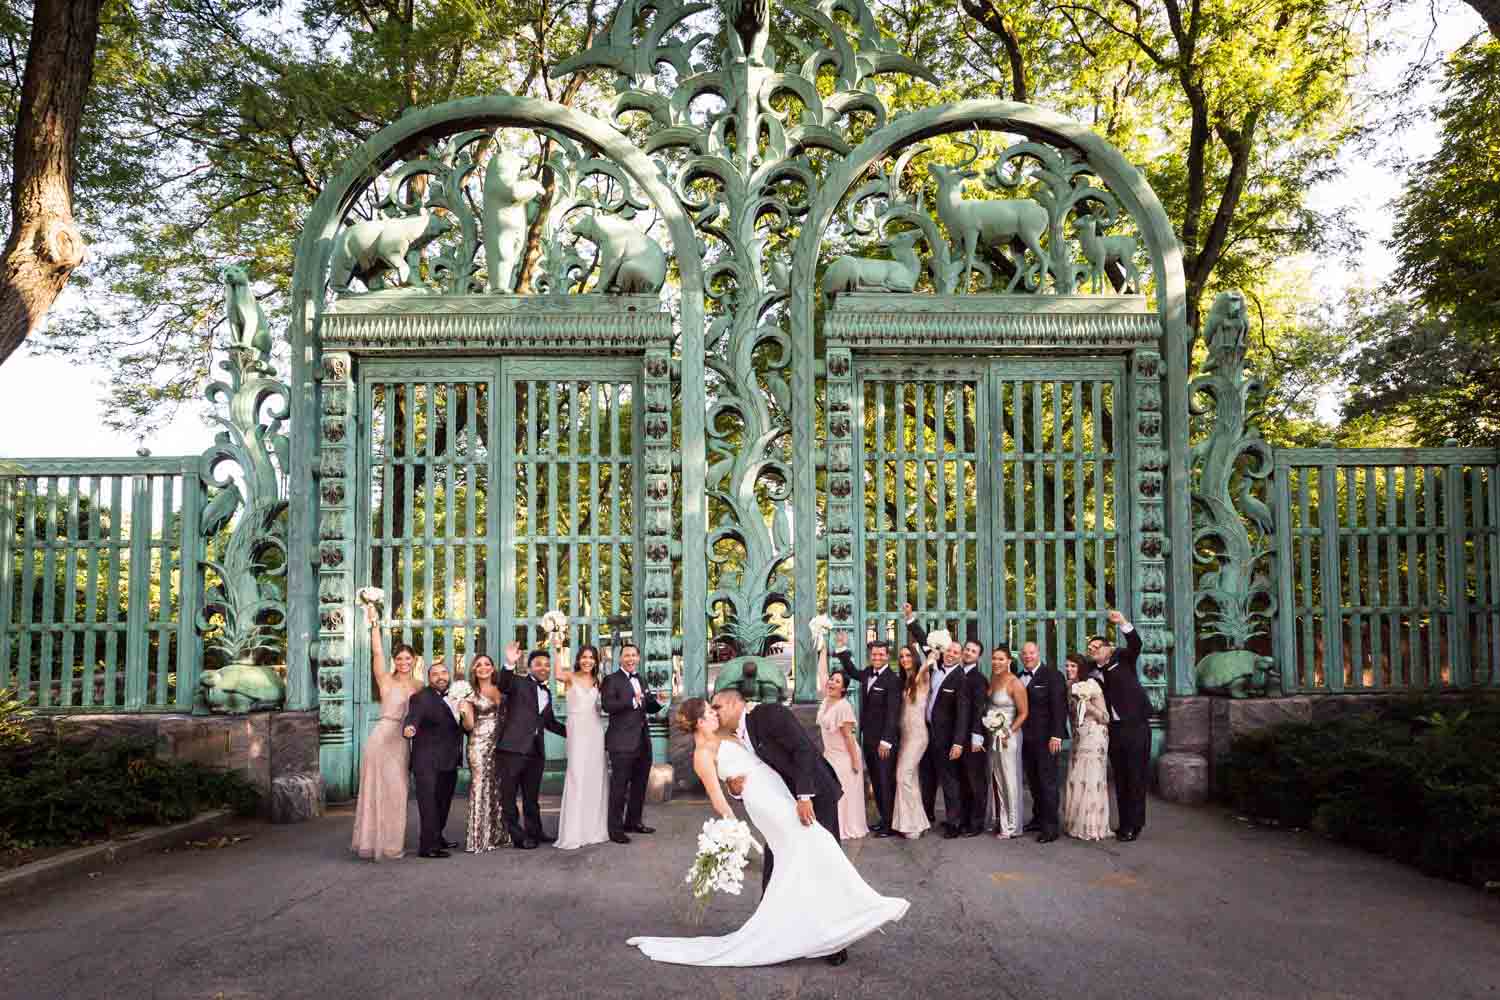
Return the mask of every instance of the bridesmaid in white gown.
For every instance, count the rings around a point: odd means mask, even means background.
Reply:
[[[991,706],[1000,710],[1006,721],[1006,733],[991,735],[989,797],[990,813],[996,838],[1013,838],[1021,836],[1024,823],[1023,813],[1021,741],[1020,730],[1028,715],[1027,691],[1023,683],[1012,671],[1009,648],[1002,646],[993,650],[989,701]]]
[[[559,667],[556,674],[565,687],[567,712],[566,767],[556,848],[570,850],[609,840],[607,813],[608,780],[604,722],[599,710],[598,653],[593,645],[584,645],[571,669]],[[564,648],[554,658],[557,663],[563,663],[567,652]]]
[[[756,912],[737,931],[721,937],[635,937],[627,941],[655,961],[682,965],[743,967],[770,965],[798,959],[830,956],[889,922],[903,918],[910,902],[877,894],[858,874],[833,835],[816,822],[805,827],[798,819],[796,801],[780,776],[731,734],[720,735],[718,714],[701,699],[690,699],[678,709],[678,728],[694,733],[694,767],[719,817],[734,818],[719,781],[744,776],[742,800],[751,822],[776,856],[774,869]]]

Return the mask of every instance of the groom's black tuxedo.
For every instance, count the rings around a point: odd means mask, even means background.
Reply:
[[[1059,814],[1060,754],[1051,754],[1048,748],[1050,739],[1067,739],[1068,716],[1066,682],[1059,669],[1044,663],[1037,667],[1027,688],[1029,715],[1022,728],[1022,761],[1026,784],[1032,797],[1032,815],[1044,834],[1057,835],[1060,829]]]
[[[610,760],[608,829],[612,836],[642,826],[644,803],[652,759],[647,717],[660,711],[662,705],[645,687],[639,676],[620,670],[607,675],[602,681],[600,697],[602,709],[610,717],[604,743]],[[641,704],[637,707],[635,684],[641,684]]]
[[[544,728],[566,737],[566,728],[553,714],[551,691],[546,683],[539,683],[529,674],[518,674],[507,671],[495,675],[495,684],[504,694],[505,719],[497,747],[501,802],[504,818],[514,843],[519,846],[529,842],[533,845],[543,836],[539,799],[544,766],[544,745],[542,732]],[[522,795],[525,818],[524,829],[516,802],[518,787]],[[539,703],[539,691],[544,696],[545,709]]]
[[[1138,631],[1133,628],[1123,632],[1126,646],[1118,649],[1102,671],[1103,693],[1110,714],[1109,737],[1109,756],[1115,779],[1117,807],[1121,832],[1139,833],[1144,826],[1149,772],[1151,737],[1149,718],[1151,708],[1149,699],[1139,680],[1136,663],[1143,647]]]
[[[426,853],[443,848],[443,837],[455,789],[461,753],[462,730],[443,696],[431,687],[424,687],[410,698],[403,728],[413,726],[417,729],[411,741],[410,763],[419,815],[419,851]]]
[[[836,772],[815,746],[791,710],[779,704],[763,704],[746,708],[745,727],[751,746],[757,757],[780,776],[794,795],[800,797],[811,795],[816,820],[837,839],[839,835],[838,822],[838,802],[843,792]],[[773,855],[768,846],[764,855],[763,888],[769,883],[774,863]]]

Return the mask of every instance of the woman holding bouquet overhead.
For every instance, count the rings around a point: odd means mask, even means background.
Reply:
[[[1022,730],[1029,712],[1026,687],[1012,671],[1012,659],[1009,647],[1000,644],[992,653],[988,708],[984,719],[990,742],[989,806],[995,837],[1012,838],[1021,836],[1024,825],[1022,814]]]
[[[1109,738],[1108,715],[1102,689],[1083,654],[1068,654],[1066,669],[1073,728],[1073,745],[1066,785],[1063,813],[1063,830],[1068,836],[1085,840],[1101,840],[1110,837],[1107,779],[1107,763]]]
[[[421,686],[414,673],[417,660],[414,649],[405,643],[395,646],[392,670],[387,671],[384,643],[374,601],[364,604],[370,635],[372,686],[380,701],[380,715],[363,748],[360,779],[351,848],[359,857],[371,860],[401,858],[406,834],[409,779],[409,745],[402,731],[409,700]]]
[[[859,839],[869,834],[861,766],[862,762],[860,748],[854,737],[856,716],[845,695],[846,678],[843,673],[836,672],[829,675],[825,685],[825,697],[817,712],[816,720],[821,733],[824,758],[833,766],[843,790],[839,803],[839,839]]]

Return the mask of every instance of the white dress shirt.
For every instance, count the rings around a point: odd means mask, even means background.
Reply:
[[[533,679],[536,685],[539,714],[545,711],[549,702],[549,694],[545,683],[537,682]]]
[[[930,689],[926,711],[926,722],[931,723],[934,706],[940,689],[948,671],[940,662],[934,666],[930,676]]]

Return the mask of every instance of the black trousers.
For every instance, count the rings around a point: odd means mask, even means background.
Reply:
[[[827,830],[837,841],[839,833],[838,799],[815,795],[812,799],[816,821]],[[774,855],[767,845],[763,859],[762,893],[770,881],[774,865]]]
[[[936,797],[939,787],[943,792],[945,808],[945,819],[948,824],[958,827],[963,821],[963,802],[962,761],[950,761],[948,757],[951,745],[936,746],[929,727],[929,744],[919,764],[919,779],[924,807],[930,823],[936,823]]]
[[[892,829],[896,779],[895,767],[899,746],[892,746],[886,759],[880,758],[879,751],[879,739],[861,744],[865,770],[868,774],[875,800],[880,825],[887,830]]]
[[[1048,739],[1023,740],[1022,761],[1026,784],[1032,798],[1032,816],[1041,828],[1042,832],[1055,835],[1060,833],[1059,810],[1059,754],[1055,755],[1048,752]]]
[[[457,780],[457,770],[439,771],[427,768],[413,770],[413,786],[419,814],[419,852],[430,852],[441,848]]]
[[[498,772],[503,819],[514,843],[518,844],[527,839],[535,840],[543,834],[539,801],[539,795],[544,767],[544,759],[539,747],[534,753],[525,754],[509,751],[498,751]],[[524,827],[517,806],[517,790],[521,793],[524,816]]]
[[[1151,740],[1150,727],[1148,722],[1111,722],[1109,728],[1109,758],[1115,781],[1119,827],[1122,832],[1140,832],[1145,822],[1146,797],[1149,784],[1149,763]]]
[[[972,746],[966,747],[960,762],[961,792],[964,813],[963,828],[970,831],[983,829],[988,798],[989,764],[986,749],[973,750]]]
[[[652,759],[648,732],[643,728],[639,745],[634,751],[610,753],[609,800],[608,829],[611,834],[624,832],[624,828],[642,825],[644,803]]]

